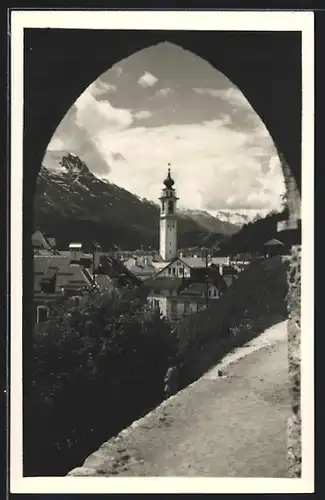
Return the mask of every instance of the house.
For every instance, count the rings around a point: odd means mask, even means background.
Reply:
[[[94,283],[81,266],[70,263],[70,258],[58,255],[47,256],[41,255],[34,255],[34,295],[33,295],[35,310],[36,322],[43,321],[49,317],[56,315],[58,304],[70,297],[78,296],[83,287],[91,287]]]
[[[217,300],[224,292],[226,287],[221,277],[218,279],[211,278],[205,282],[200,282],[192,281],[191,278],[167,277],[157,277],[146,280],[143,285],[148,289],[148,301],[151,306],[159,309],[162,316],[166,317],[172,320],[177,320],[189,314],[195,313],[207,307],[210,300]]]
[[[208,259],[204,259],[200,257],[175,257],[171,262],[167,262],[163,267],[160,262],[157,270],[156,276],[165,277],[178,277],[202,279],[206,275],[208,268],[217,268],[222,276],[224,267],[230,267],[230,259],[227,257],[215,257]]]
[[[77,243],[69,245],[69,251],[63,254],[41,255],[34,255],[34,301],[36,322],[43,321],[52,316],[57,316],[60,303],[69,300],[76,304],[85,289],[94,288],[111,292],[117,288],[138,286],[140,282],[131,272],[126,269],[122,262],[113,260],[104,254],[100,255],[96,251],[92,254],[86,254],[82,252],[82,245]]]
[[[56,249],[56,242],[55,238],[50,237],[46,237],[40,230],[37,230],[33,233],[32,238],[32,244],[34,252],[34,254],[41,255],[43,254],[48,255],[56,254],[58,253]]]
[[[280,241],[274,238],[265,243],[264,246],[264,254],[266,258],[272,257],[277,255],[281,255],[284,251],[284,244]]]
[[[153,256],[149,254],[150,255],[133,255],[129,257],[125,262],[124,260],[124,266],[134,275],[142,281],[154,275],[156,271],[155,267],[153,265]]]

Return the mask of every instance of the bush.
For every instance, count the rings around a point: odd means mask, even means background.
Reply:
[[[70,310],[66,307],[59,319],[35,330],[33,349],[25,395],[25,428],[24,473],[28,475],[63,475],[81,462],[98,446],[160,402],[163,397],[163,381],[166,371],[176,354],[177,342],[171,331],[170,324],[155,312],[148,309],[140,291],[132,291],[111,295],[100,292],[87,293],[78,306]]]

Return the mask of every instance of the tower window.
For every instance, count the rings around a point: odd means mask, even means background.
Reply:
[[[173,201],[169,201],[168,204],[168,211],[169,213],[173,213],[173,210],[174,206]]]
[[[163,213],[165,209],[165,204],[166,203],[162,202],[162,209]]]

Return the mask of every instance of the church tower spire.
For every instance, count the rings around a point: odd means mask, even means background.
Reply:
[[[177,230],[176,207],[177,199],[176,192],[173,186],[175,183],[171,176],[171,169],[168,168],[167,176],[163,183],[164,183],[164,188],[163,188],[159,199],[161,203],[160,218],[160,254],[164,261],[169,261],[177,255]]]

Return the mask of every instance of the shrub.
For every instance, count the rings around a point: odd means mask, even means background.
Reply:
[[[30,360],[30,375],[26,385],[25,400],[26,409],[24,423],[26,436],[24,455],[25,475],[61,475],[77,465],[104,440],[109,438],[160,402],[163,396],[163,381],[165,372],[175,356],[177,347],[176,339],[171,332],[170,324],[155,312],[148,309],[140,291],[127,290],[120,294],[111,295],[95,291],[84,296],[77,307],[70,309],[66,307],[59,319],[35,330],[33,350]]]

